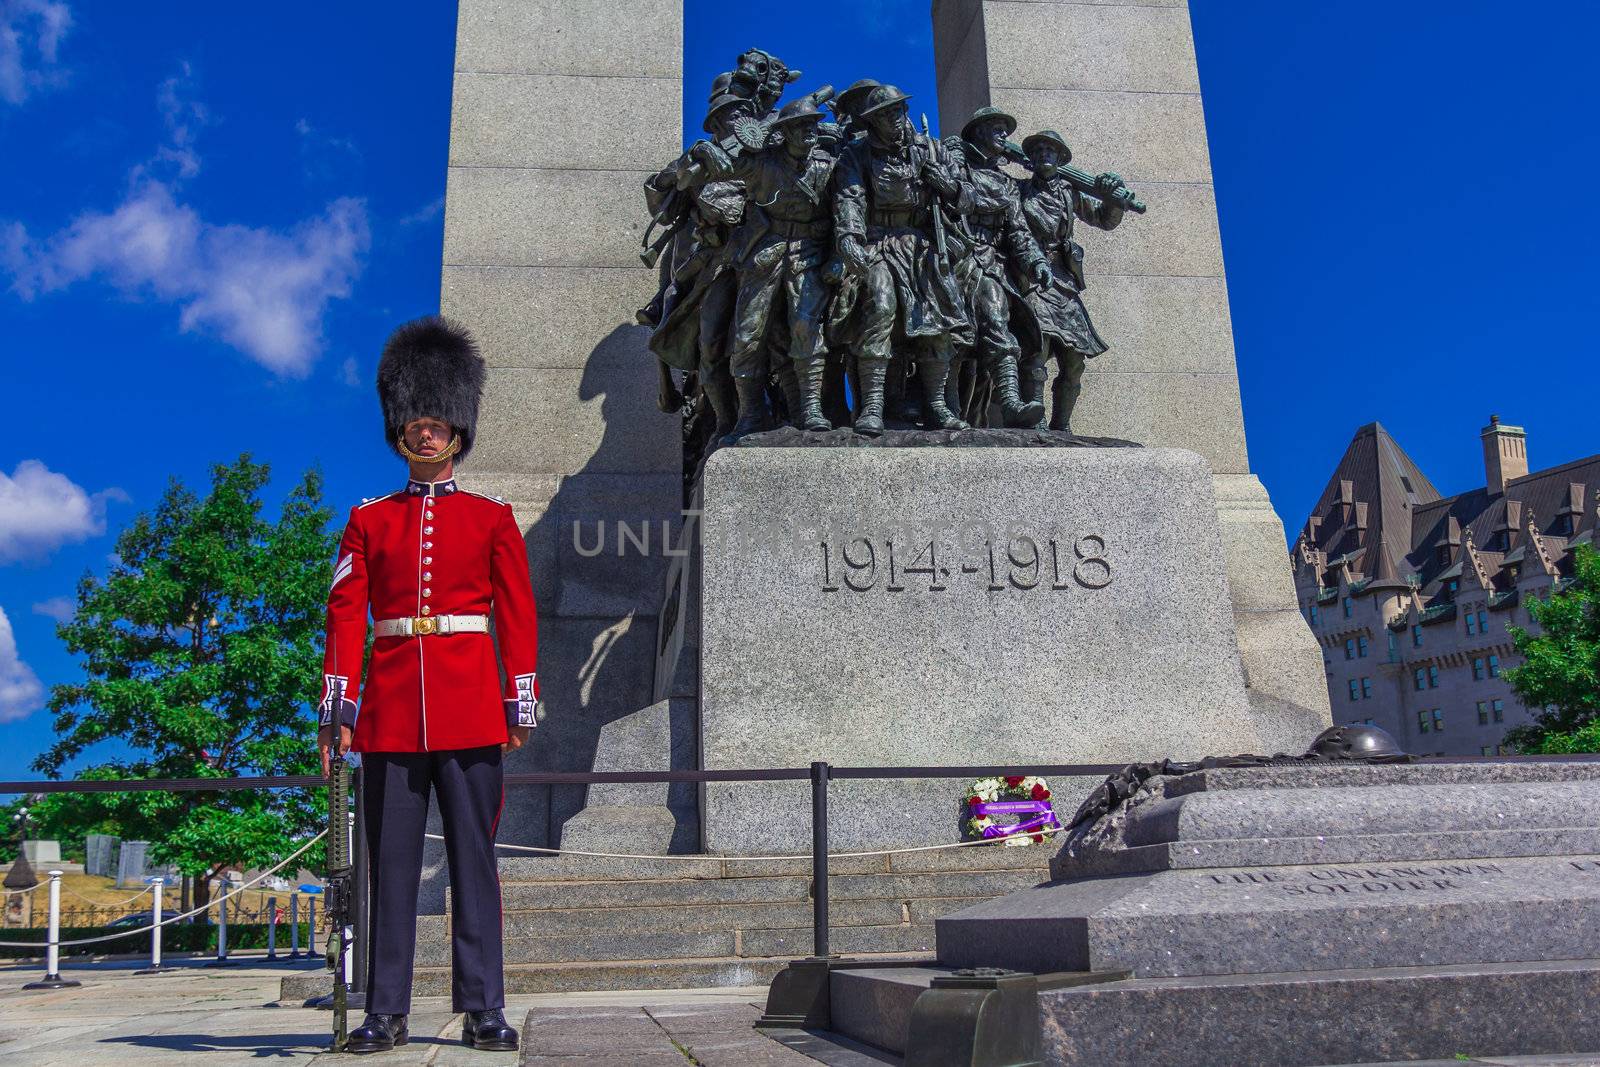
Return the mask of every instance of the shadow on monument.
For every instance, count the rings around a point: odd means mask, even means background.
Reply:
[[[656,408],[654,358],[646,348],[647,329],[619,323],[591,352],[578,383],[578,401],[587,406],[599,401],[600,438],[580,470],[559,478],[545,510],[525,533],[540,617],[540,687],[547,713],[528,746],[507,759],[507,772],[689,769],[699,765],[692,682],[686,693],[655,680],[662,647],[658,626],[671,551],[681,550],[681,422]],[[598,851],[690,851],[698,847],[698,807],[693,785],[669,786],[525,786],[508,789],[500,837],[503,842]],[[686,591],[681,590],[676,604],[687,607]],[[538,430],[529,434],[537,448]]]

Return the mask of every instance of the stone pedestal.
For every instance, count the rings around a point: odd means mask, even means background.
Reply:
[[[844,766],[1113,763],[1225,751],[1300,751],[1326,722],[1307,715],[1260,715],[1246,694],[1209,466],[1193,452],[1174,449],[1042,447],[756,448],[722,449],[705,466],[701,550],[701,758],[706,768],[803,766],[817,759]],[[957,837],[959,780],[837,781],[831,790],[830,831],[836,849],[937,843]],[[704,844],[712,852],[804,851],[810,843],[807,784],[707,785],[704,812]],[[1057,797],[1069,810],[1090,783],[1058,782]]]

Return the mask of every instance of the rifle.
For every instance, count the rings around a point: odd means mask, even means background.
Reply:
[[[331,1052],[343,1052],[348,1046],[348,983],[347,962],[350,943],[353,887],[349,813],[350,766],[342,749],[342,714],[344,683],[338,676],[335,662],[335,679],[330,686],[333,711],[333,734],[330,746],[330,766],[328,804],[329,828],[325,846],[328,867],[325,888],[325,914],[330,926],[326,952],[327,967],[335,974],[332,998],[333,1030]]]
[[[1099,183],[1098,177],[1078,168],[1063,163],[1057,165],[1057,173],[1078,191],[1098,198],[1109,199],[1122,208],[1141,215],[1147,211],[1147,205],[1125,186],[1119,186],[1108,193]],[[1009,141],[1005,141],[1005,153],[1010,160],[1030,171],[1034,169],[1031,161],[1019,146]]]
[[[931,207],[932,222],[937,254],[941,261],[948,263],[948,255],[943,210],[939,199],[934,197]],[[936,143],[932,137],[926,113],[922,113],[921,120],[923,134],[931,162],[938,162]]]

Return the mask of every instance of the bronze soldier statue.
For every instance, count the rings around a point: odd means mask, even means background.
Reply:
[[[782,375],[791,421],[800,428],[819,432],[833,429],[822,404],[826,351],[823,327],[828,295],[822,272],[830,251],[833,206],[828,194],[836,157],[818,145],[818,126],[824,116],[812,97],[804,97],[785,106],[769,127],[776,145],[732,159],[716,154],[709,172],[741,181],[747,196],[743,228],[737,240],[734,263],[738,281],[730,359],[738,395],[739,417],[725,444],[769,426],[765,392],[774,363],[769,336],[782,322],[794,375]]]
[[[1058,360],[1058,375],[1053,386],[1049,429],[1071,432],[1071,416],[1082,389],[1081,382],[1086,360],[1109,350],[1092,323],[1079,294],[1085,287],[1082,247],[1073,240],[1074,218],[1108,231],[1116,227],[1124,217],[1125,205],[1137,211],[1143,209],[1116,174],[1106,173],[1095,179],[1093,195],[1060,174],[1073,155],[1060,133],[1046,129],[1024,139],[1021,146],[1033,175],[1020,184],[1021,207],[1025,220],[1052,267],[1053,283],[1030,290],[1025,299],[1039,326],[1038,339],[1024,347],[1023,391],[1030,400],[1040,397],[1050,358]]]
[[[1016,127],[1016,119],[996,106],[978,109],[953,141],[963,157],[956,171],[967,187],[963,235],[970,248],[958,261],[955,273],[975,328],[977,364],[988,378],[1005,427],[1030,427],[1039,424],[1045,413],[1040,402],[1020,396],[1018,370],[1021,348],[1012,327],[1013,317],[1023,320],[1021,328],[1027,337],[1037,332],[1030,309],[1011,282],[1007,265],[1031,287],[1048,289],[1054,281],[1049,265],[1024,220],[1016,180],[1000,168],[1007,140]],[[968,412],[967,419],[981,422],[988,406],[987,390],[977,390],[981,410]]]
[[[728,345],[736,287],[730,255],[733,236],[742,219],[745,197],[743,186],[732,180],[700,180],[704,167],[692,149],[656,178],[660,181],[670,180],[677,189],[690,190],[692,233],[687,253],[676,264],[659,325],[650,338],[650,348],[665,366],[687,371],[698,370],[698,383],[715,417],[717,436],[731,431],[738,416],[737,402],[728,362]],[[733,137],[735,123],[753,118],[755,105],[748,97],[724,93],[713,100],[703,126],[715,139]]]
[[[851,278],[838,292],[829,318],[837,330],[856,315],[854,339],[858,346],[860,389],[854,427],[857,433],[872,436],[882,434],[885,380],[895,341],[903,339],[915,346],[923,398],[923,425],[931,429],[961,429],[967,426],[945,404],[945,385],[955,347],[972,344],[974,335],[946,255],[935,238],[936,208],[942,201],[957,202],[963,189],[926,140],[916,138],[909,120],[906,95],[888,84],[870,90],[858,111],[868,135],[843,150],[834,177],[835,250]]]

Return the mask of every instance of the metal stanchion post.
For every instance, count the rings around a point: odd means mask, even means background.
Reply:
[[[808,1029],[832,1030],[830,971],[852,961],[831,954],[829,940],[829,894],[827,794],[831,768],[827,762],[813,761],[810,767],[812,794],[813,954],[810,958],[794,960],[775,977],[769,989],[766,1009],[755,1025],[759,1028]]]
[[[276,950],[277,905],[276,897],[267,898],[266,905],[268,913],[267,930],[267,951],[265,959],[269,961],[276,961],[278,957]]]
[[[829,776],[829,764],[815,760],[811,765],[812,805],[812,849],[814,918],[814,958],[829,958],[829,901],[827,795]]]
[[[308,944],[307,955],[314,955],[317,941],[317,896],[313,895],[308,898]]]
[[[228,957],[227,937],[228,933],[228,920],[227,915],[228,891],[232,880],[224,875],[219,887],[218,912],[219,918],[217,952],[216,958],[203,965],[211,968],[232,966],[233,962]]]
[[[59,870],[48,871],[49,884],[46,968],[46,974],[42,980],[26,984],[22,988],[26,990],[54,989],[81,986],[79,981],[61,978],[59,971],[60,911],[60,880],[63,873]]]
[[[299,895],[292,892],[290,896],[290,904],[289,913],[291,929],[291,950],[288,958],[295,959],[303,958],[304,954],[300,948],[299,933],[299,909],[298,905]]]
[[[151,939],[151,954],[149,966],[132,973],[139,975],[162,973],[176,969],[162,965],[162,931],[164,878],[158,877],[152,882]]]

